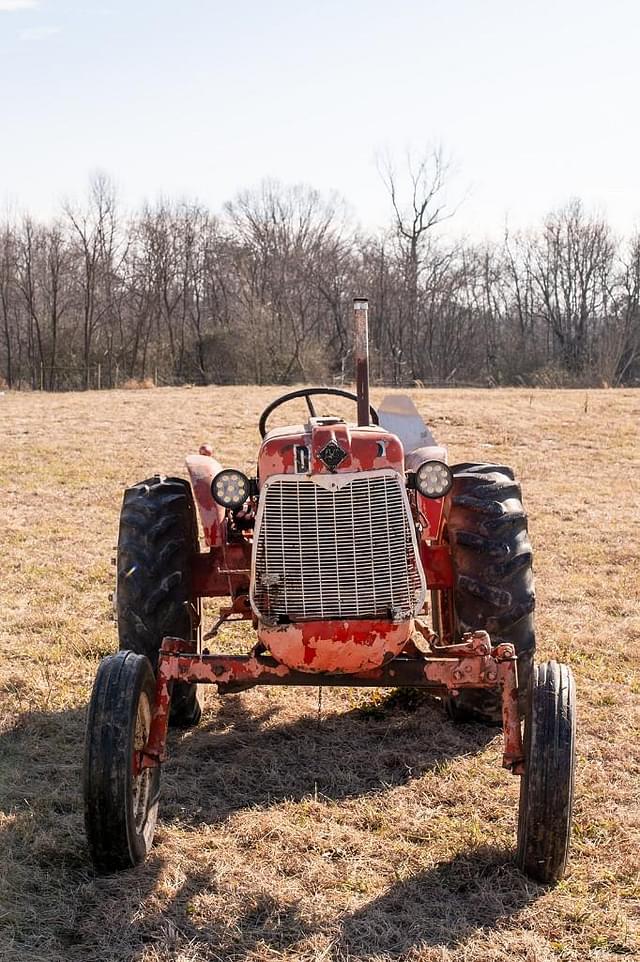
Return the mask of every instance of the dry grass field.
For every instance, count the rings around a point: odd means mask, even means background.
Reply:
[[[212,387],[58,395],[6,393],[0,397],[0,958],[4,962],[195,962],[199,960],[287,960],[452,962],[640,959],[640,528],[640,391],[412,391],[417,404],[455,460],[491,460],[513,464],[523,483],[536,561],[539,656],[570,660],[577,678],[579,705],[577,802],[570,873],[552,890],[528,882],[513,866],[518,780],[500,769],[500,737],[494,730],[449,723],[436,703],[423,698],[410,706],[389,694],[326,688],[319,713],[317,689],[261,689],[220,699],[208,688],[201,727],[171,738],[157,842],[147,865],[119,876],[96,878],[88,860],[83,833],[80,777],[85,709],[98,660],[117,646],[108,598],[122,487],[159,471],[182,474],[182,456],[209,438],[225,464],[247,468],[257,449],[257,414],[279,389]],[[220,646],[247,647],[249,634],[234,628],[221,635]]]

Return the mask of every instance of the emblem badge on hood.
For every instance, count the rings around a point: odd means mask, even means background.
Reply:
[[[347,456],[347,452],[340,447],[335,440],[330,440],[318,454],[319,457],[331,472],[335,471],[340,464]]]

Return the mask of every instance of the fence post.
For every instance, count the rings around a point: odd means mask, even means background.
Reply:
[[[158,370],[157,366],[155,366],[154,371],[154,386],[157,387],[158,385]]]
[[[97,367],[97,389],[100,390],[101,388],[101,364],[102,363],[98,362]]]

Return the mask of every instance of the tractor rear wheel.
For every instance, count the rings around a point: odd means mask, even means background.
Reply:
[[[518,656],[518,673],[520,713],[524,716],[527,692],[532,669],[535,646],[534,619],[535,598],[532,565],[532,552],[520,489],[510,468],[502,465],[466,463],[452,466],[454,483],[445,503],[445,536],[449,541],[454,572],[454,588],[443,601],[453,639],[459,641],[465,632],[484,628],[489,633],[494,644],[504,642],[513,644]],[[500,693],[498,689],[462,690],[459,695],[447,699],[447,709],[453,718],[459,720],[475,718],[498,724],[502,721]]]
[[[194,652],[199,648],[200,601],[192,595],[191,574],[194,560],[199,551],[196,513],[190,486],[185,479],[156,476],[131,487],[125,491],[121,513],[117,557],[116,606],[120,649],[133,651],[147,656],[155,672],[163,637],[172,636],[193,642]],[[173,685],[170,720],[175,727],[186,727],[197,724],[201,714],[196,685],[177,683]]]
[[[551,661],[534,667],[529,692],[524,738],[525,768],[521,783],[518,826],[518,862],[522,871],[539,882],[547,883],[562,879],[566,866],[569,846],[574,787],[575,751],[575,685],[570,667]]]
[[[155,697],[155,678],[148,658],[130,651],[121,651],[102,660],[97,673],[89,706],[86,731],[83,780],[86,834],[91,857],[97,870],[106,873],[129,868],[143,861],[151,848],[157,817],[160,774],[160,767],[142,768],[140,764],[143,749],[148,739]]]

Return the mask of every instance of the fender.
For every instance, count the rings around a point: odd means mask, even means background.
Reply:
[[[216,503],[211,493],[211,483],[213,479],[222,469],[221,464],[209,454],[188,455],[185,462],[188,470],[193,491],[203,529],[206,543],[208,547],[215,547],[223,544],[222,526],[225,515],[225,509]]]

